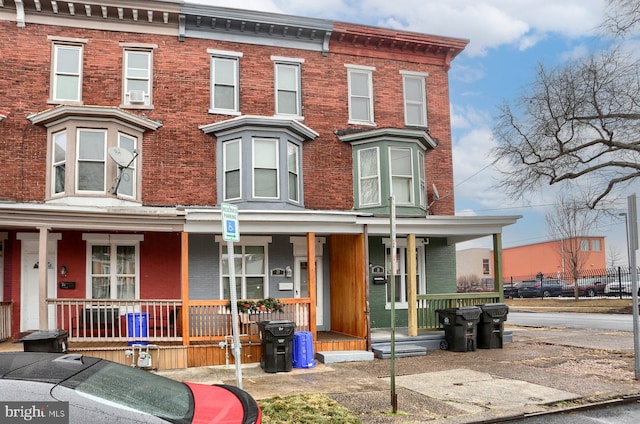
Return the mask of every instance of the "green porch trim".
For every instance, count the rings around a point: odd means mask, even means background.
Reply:
[[[475,306],[490,303],[499,303],[502,299],[502,295],[498,292],[487,292],[483,293],[463,293],[437,294],[417,295],[417,301],[418,331],[428,331],[439,330],[443,328],[436,311],[440,309],[455,308],[467,306]]]

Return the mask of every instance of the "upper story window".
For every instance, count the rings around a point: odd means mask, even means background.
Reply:
[[[357,208],[383,212],[388,210],[391,194],[395,199],[403,214],[423,215],[427,213],[427,175],[425,166],[425,152],[427,148],[433,148],[437,145],[430,137],[426,131],[413,129],[400,129],[388,128],[347,134],[339,136],[342,142],[353,143],[354,179],[358,184],[354,188],[354,203]]]
[[[280,203],[285,207],[300,207],[304,200],[302,164],[303,141],[315,138],[319,135],[293,118],[271,117],[245,115],[235,118],[200,127],[207,134],[211,133],[217,137],[218,163],[218,179],[224,183],[218,185],[218,197],[223,201],[248,202]]]
[[[482,259],[482,266],[483,274],[485,275],[489,275],[490,273],[490,266],[489,259]]]
[[[144,44],[120,43],[123,48],[123,79],[124,83],[123,92],[123,105],[127,107],[132,107],[147,108],[152,105],[152,96],[153,54],[153,50],[158,45]]]
[[[52,42],[52,63],[50,91],[50,102],[55,103],[65,103],[63,102],[77,103],[81,102],[82,96],[83,47],[87,40],[82,39],[55,37],[48,37]]]
[[[93,205],[110,205],[115,200],[141,202],[140,194],[141,180],[140,171],[141,158],[135,152],[139,152],[144,131],[159,128],[159,123],[128,113],[116,108],[107,108],[75,106],[59,106],[55,108],[27,117],[35,124],[41,124],[47,127],[48,137],[47,200],[51,202],[62,201],[66,204]],[[131,162],[125,167],[120,166],[110,158],[108,152],[112,146],[127,150],[132,156]]]
[[[580,249],[581,251],[588,252],[589,250],[589,244],[590,244],[588,239],[581,239],[580,242]]]
[[[379,147],[373,147],[371,148],[365,148],[358,151],[358,170],[359,180],[358,178],[359,204],[360,207],[373,206],[379,206],[381,203],[381,197]]]
[[[352,65],[345,65],[347,68],[348,80],[349,114],[349,123],[353,124],[374,125],[373,94],[372,74],[375,68],[371,67]]]
[[[239,103],[239,60],[242,56],[242,53],[208,49],[207,51],[211,56],[211,96],[210,113],[217,113],[235,115],[240,114]]]
[[[275,61],[275,87],[276,115],[290,115],[298,117],[302,117],[301,92],[301,86],[300,67],[304,60],[298,59],[275,57],[270,58]]]
[[[597,239],[593,239],[592,242],[592,251],[595,252],[600,252],[601,250],[601,240]]]
[[[408,126],[416,126],[427,127],[427,122],[425,78],[429,74],[405,71],[401,71],[403,78],[404,104],[405,116],[405,124]]]

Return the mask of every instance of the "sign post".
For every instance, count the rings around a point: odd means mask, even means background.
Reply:
[[[229,272],[229,286],[230,300],[232,319],[232,331],[233,335],[232,348],[232,353],[234,357],[236,376],[236,386],[242,390],[241,348],[239,336],[239,332],[236,282],[235,271],[235,261],[234,242],[240,241],[238,217],[238,209],[236,205],[222,203],[221,208],[221,216],[223,240],[227,242],[227,252]]]

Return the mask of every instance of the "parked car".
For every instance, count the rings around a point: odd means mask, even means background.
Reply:
[[[517,282],[509,282],[503,284],[503,292],[504,298],[513,298],[518,297]]]
[[[593,297],[597,295],[604,295],[606,286],[607,285],[606,278],[599,278],[589,277],[587,278],[582,278],[578,280],[578,295],[581,296]],[[575,296],[575,285],[571,283],[567,283],[563,288],[562,293],[563,296]]]
[[[558,279],[543,279],[541,280],[526,280],[516,284],[517,292],[518,297],[548,297],[561,296],[563,286],[568,284],[566,281]]]
[[[260,424],[262,419],[260,408],[254,399],[246,392],[234,386],[184,383],[141,369],[115,363],[107,360],[75,354],[62,354],[35,352],[0,352],[0,400],[20,402],[18,408],[32,408],[57,417],[68,415],[68,423],[90,423],[95,424],[121,422],[160,423],[193,423]],[[66,407],[68,401],[68,410],[58,410]]]
[[[632,284],[630,276],[625,276],[620,280],[616,279],[606,284],[604,292],[607,295],[613,296],[620,295],[632,295]],[[639,293],[640,295],[640,288]]]

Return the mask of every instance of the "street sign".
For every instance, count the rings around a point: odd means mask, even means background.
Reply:
[[[238,210],[237,206],[230,204],[224,204],[224,202],[221,206],[222,218],[222,226],[223,240],[228,241],[239,242],[240,240],[238,217]]]

